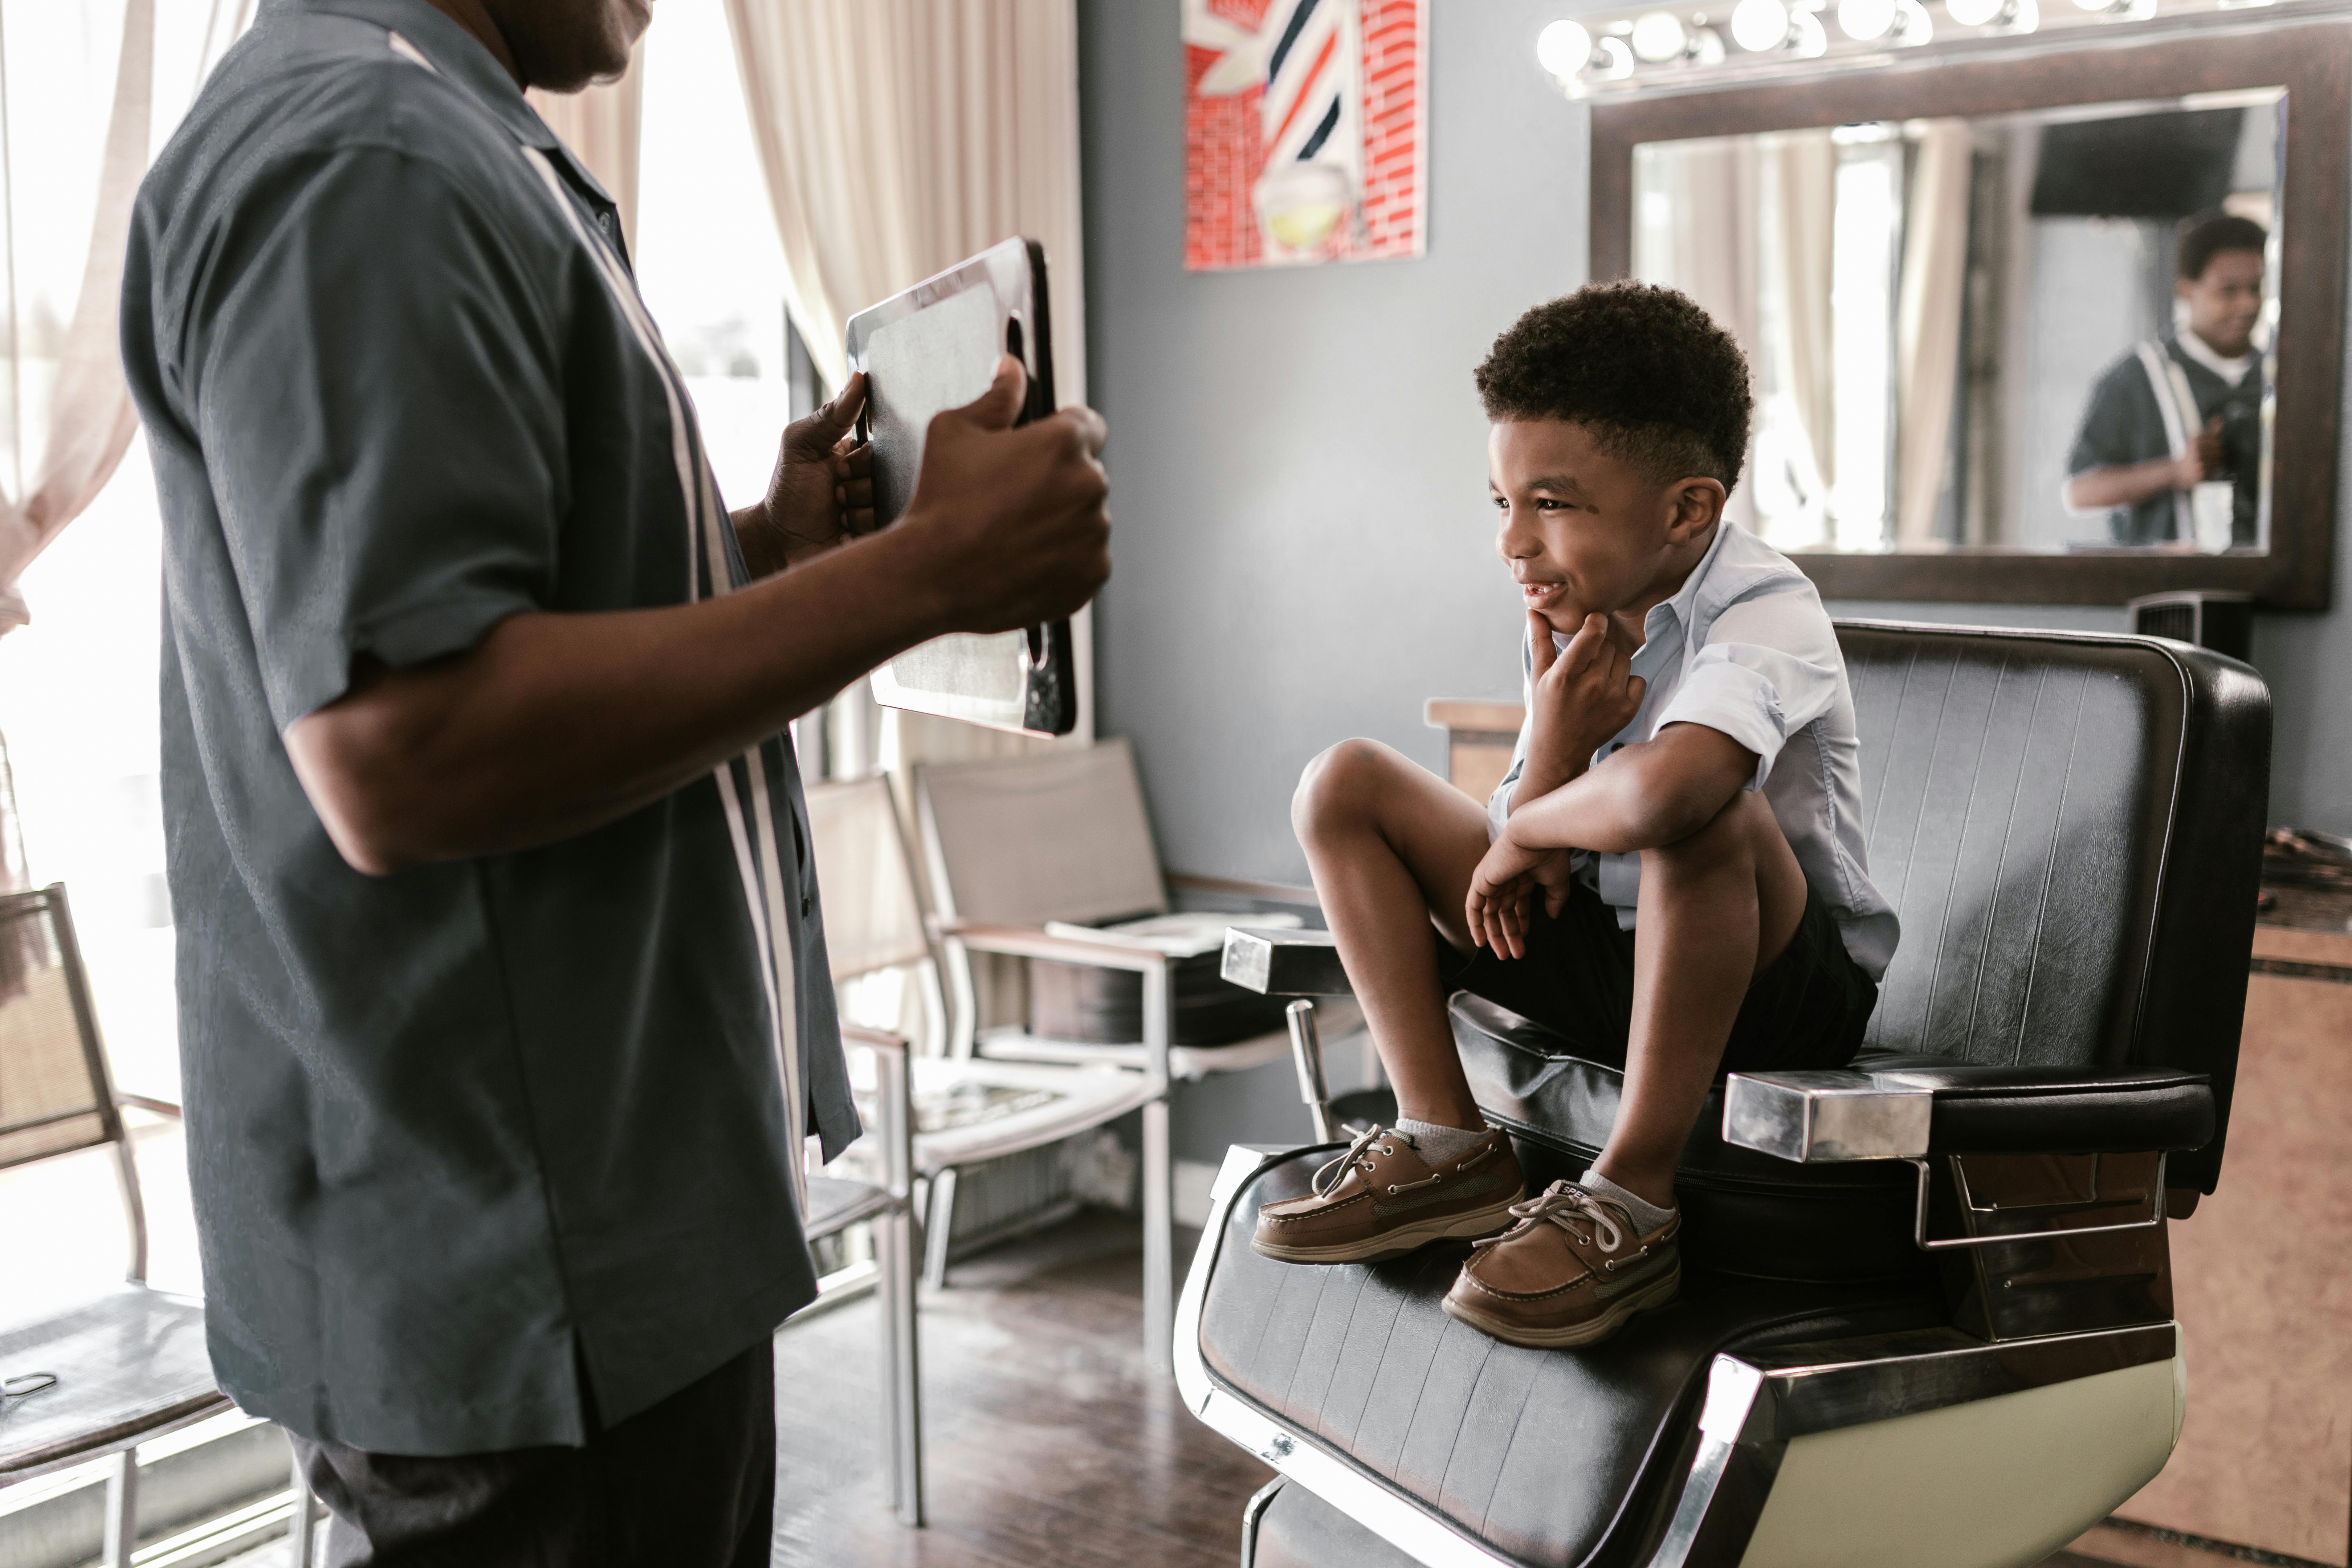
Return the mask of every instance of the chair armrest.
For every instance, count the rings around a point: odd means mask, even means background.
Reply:
[[[881,1052],[889,1052],[903,1059],[908,1053],[909,1044],[903,1037],[892,1032],[857,1024],[844,1022],[839,1025],[839,1032],[845,1043],[856,1044]]]
[[[158,1116],[174,1120],[183,1120],[183,1109],[179,1104],[142,1095],[120,1092],[115,1096],[118,1106],[132,1107]]]
[[[1732,1074],[1725,1084],[1724,1141],[1797,1163],[1924,1159],[1934,1155],[2017,1153],[2128,1153],[2194,1150],[2212,1139],[2215,1105],[2208,1075],[2165,1068],[2053,1068],[1956,1066],[1870,1072],[1845,1071]]]
[[[1164,954],[1141,947],[1107,942],[1094,942],[1052,934],[1036,928],[992,925],[950,918],[937,918],[932,924],[940,939],[960,942],[971,951],[1140,973],[1164,969],[1168,961]]]
[[[1220,971],[1225,981],[1261,994],[1277,995],[1352,995],[1352,986],[1337,952],[1334,937],[1328,931],[1255,929],[1238,924],[1227,930]]]

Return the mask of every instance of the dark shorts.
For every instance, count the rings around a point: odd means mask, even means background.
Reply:
[[[1441,942],[1441,981],[1446,991],[1466,990],[1565,1037],[1577,1056],[1622,1069],[1625,1060],[1633,1002],[1635,931],[1620,930],[1615,910],[1579,879],[1558,918],[1534,904],[1524,958],[1502,960],[1482,948],[1467,958]],[[1857,1052],[1877,997],[1877,984],[1850,958],[1833,918],[1809,886],[1805,909],[1789,946],[1750,985],[1735,1021],[1719,1071],[1843,1068]]]
[[[544,1447],[443,1458],[393,1457],[299,1437],[291,1440],[313,1491],[332,1513],[325,1556],[330,1568],[500,1568],[521,1564],[562,1564],[568,1568],[765,1568],[771,1560],[775,1448],[772,1347],[764,1337],[755,1346],[650,1408],[604,1426],[588,1411],[591,1435],[583,1447]]]

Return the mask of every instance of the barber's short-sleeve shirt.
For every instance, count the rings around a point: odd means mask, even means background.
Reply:
[[[1675,594],[1647,612],[1643,643],[1631,659],[1630,673],[1646,680],[1643,703],[1628,724],[1593,753],[1594,763],[1675,723],[1698,723],[1726,734],[1759,758],[1748,787],[1764,793],[1809,884],[1836,921],[1850,956],[1874,979],[1884,976],[1899,940],[1899,918],[1869,878],[1861,801],[1859,741],[1853,699],[1837,636],[1811,582],[1791,562],[1755,536],[1727,520]],[[1579,852],[1579,872],[1617,912],[1622,929],[1636,929],[1640,885],[1640,855]],[[1510,769],[1487,803],[1490,836],[1499,836],[1511,814],[1532,731],[1532,711],[1519,734]],[[1523,679],[1532,710],[1532,649],[1523,644]]]
[[[163,779],[189,1152],[215,1373],[242,1406],[306,1435],[391,1453],[445,1454],[583,1441],[587,1404],[607,1423],[650,1405],[754,1343],[814,1294],[793,1182],[803,1129],[835,1151],[856,1133],[832,1001],[803,808],[789,745],[774,739],[610,826],[544,847],[367,878],[341,861],[292,772],[282,732],[349,689],[357,659],[399,668],[467,651],[509,615],[671,606],[740,585],[745,574],[680,383],[636,297],[607,200],[481,46],[423,0],[265,0],[259,21],[222,64],[142,188],[126,268],[122,319],[125,367],[150,439],[164,522]]]
[[[2233,383],[2185,350],[2178,336],[2163,340],[2164,356],[2180,369],[2196,405],[2197,427],[2216,417],[2221,421],[2223,466],[2211,477],[2233,482],[2232,543],[2255,543],[2259,524],[2263,377],[2258,363]],[[2174,456],[2163,409],[2137,352],[2126,354],[2102,373],[2087,401],[2065,465],[2070,479],[2098,468],[2128,466]],[[2179,537],[2179,518],[2174,492],[2168,490],[2108,512],[2110,538],[2118,544],[2153,544]]]

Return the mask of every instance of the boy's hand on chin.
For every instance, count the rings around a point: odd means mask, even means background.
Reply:
[[[1631,722],[1646,691],[1646,680],[1631,673],[1632,650],[1610,617],[1598,614],[1588,615],[1564,648],[1555,648],[1551,626],[1538,611],[1528,612],[1533,669],[1530,742],[1518,799],[1531,800],[1579,776],[1588,765],[1592,752]]]

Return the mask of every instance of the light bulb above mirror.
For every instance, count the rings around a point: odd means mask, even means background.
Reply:
[[[1545,26],[1538,36],[1536,48],[1538,63],[1553,77],[1565,79],[1583,69],[1592,56],[1592,37],[1586,28],[1572,19],[1559,19]]]

